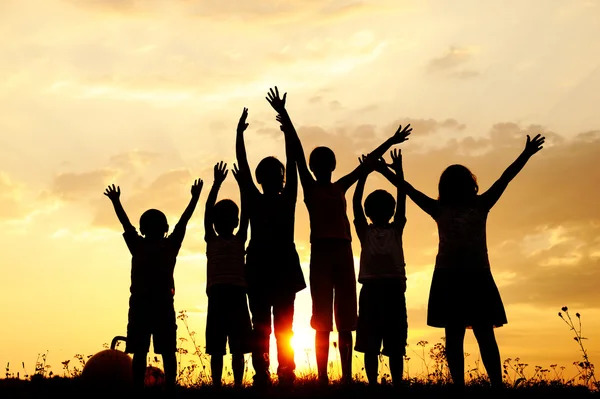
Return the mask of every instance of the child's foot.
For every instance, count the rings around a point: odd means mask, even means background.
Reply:
[[[256,374],[253,378],[253,388],[260,390],[265,390],[271,386],[271,379],[269,371],[261,373],[260,372]]]
[[[319,376],[318,378],[318,382],[319,386],[324,387],[328,386],[329,384],[329,380],[327,375],[323,376]]]
[[[285,370],[287,371],[282,371],[278,376],[279,381],[279,385],[285,388],[285,387],[289,387],[293,386],[294,383],[296,378],[294,371],[289,371]]]

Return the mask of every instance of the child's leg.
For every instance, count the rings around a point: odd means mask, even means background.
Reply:
[[[222,384],[223,357],[223,356],[218,355],[211,355],[211,361],[210,359],[211,369],[211,376],[212,382],[214,387],[220,387]]]
[[[464,343],[465,327],[461,326],[449,326],[445,328],[446,340],[446,349],[448,365],[453,382],[456,386],[460,387],[464,386]]]
[[[269,364],[270,366],[269,352],[271,329],[271,306],[267,298],[262,294],[258,292],[251,292],[248,296],[250,308],[252,315],[253,332],[252,345],[252,364],[255,371],[254,382],[259,385],[269,384]]]
[[[176,383],[177,373],[176,352],[169,352],[162,355],[163,362],[165,375],[165,381],[167,389],[170,389],[174,387]]]
[[[489,377],[492,386],[500,388],[502,385],[502,368],[499,350],[494,334],[494,330],[492,326],[478,327],[473,326],[473,331],[478,343],[483,363]]]
[[[295,370],[294,351],[291,344],[291,340],[293,335],[293,321],[294,311],[295,293],[282,295],[273,306],[274,329],[277,346],[277,352],[279,366],[277,371],[280,381],[287,383],[292,383],[295,379]]]
[[[236,387],[240,387],[242,385],[244,373],[244,365],[245,361],[243,352],[240,354],[232,354],[232,368],[234,379],[234,383]]]
[[[338,335],[339,337],[339,345],[340,357],[342,372],[342,378],[343,382],[350,382],[352,379],[352,356],[353,340],[351,331],[339,331]]]
[[[378,384],[378,353],[364,353],[364,360],[365,370],[369,384],[374,385]]]
[[[390,370],[392,381],[394,385],[399,386],[401,382],[403,377],[403,373],[404,357],[401,355],[392,355],[388,357],[389,361]]]
[[[317,361],[318,377],[320,381],[328,381],[328,375],[327,370],[330,339],[330,331],[316,331],[315,337],[316,359]]]
[[[132,365],[133,379],[135,389],[140,389],[144,388],[145,375],[147,364],[147,353],[145,352],[133,353]]]

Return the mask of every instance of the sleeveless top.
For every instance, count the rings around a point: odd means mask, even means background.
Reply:
[[[490,268],[486,238],[486,223],[489,210],[476,202],[470,206],[447,206],[439,205],[436,221],[438,227],[439,241],[438,253],[436,259],[436,268],[476,268],[481,269]]]
[[[304,200],[309,214],[310,224],[310,241],[325,239],[339,239],[351,241],[351,235],[350,224],[347,215],[347,205],[344,191],[340,185],[335,183],[326,184],[316,183],[309,189],[305,191],[305,196]]]

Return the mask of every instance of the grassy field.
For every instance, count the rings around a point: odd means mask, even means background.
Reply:
[[[540,366],[531,367],[517,358],[503,360],[504,389],[498,392],[490,390],[486,374],[477,362],[474,368],[468,365],[465,374],[467,386],[463,392],[457,392],[453,389],[448,369],[445,348],[443,341],[430,346],[425,340],[417,343],[425,372],[412,376],[406,366],[403,382],[400,387],[394,387],[389,383],[390,379],[386,358],[380,357],[379,374],[380,386],[367,386],[363,370],[356,371],[353,383],[344,385],[337,382],[334,362],[330,362],[331,383],[325,387],[318,384],[313,373],[298,373],[296,382],[293,387],[279,387],[276,383],[265,391],[258,391],[251,386],[251,369],[247,362],[243,388],[235,389],[227,384],[231,382],[231,374],[224,370],[224,388],[214,388],[210,379],[210,359],[195,342],[195,332],[188,330],[185,312],[181,312],[180,317],[189,333],[189,341],[193,346],[191,352],[181,348],[179,355],[188,354],[193,358],[185,367],[180,361],[177,390],[168,394],[157,388],[147,388],[143,397],[252,398],[256,397],[279,398],[372,398],[447,398],[461,396],[467,398],[575,398],[600,397],[600,384],[596,379],[594,366],[589,359],[584,343],[586,338],[581,335],[581,316],[578,312],[572,318],[567,307],[563,307],[558,315],[572,331],[579,350],[579,359],[573,363],[575,374],[564,376],[565,367],[554,365],[544,368]],[[95,387],[86,386],[80,375],[89,357],[75,355],[74,359],[62,361],[62,376],[58,376],[47,362],[47,354],[39,354],[33,375],[25,374],[23,365],[22,374],[13,372],[7,364],[4,380],[0,378],[0,398],[34,398],[58,396],[62,398],[115,397],[140,396],[116,389],[111,392]],[[110,388],[110,381],[102,381],[102,388]]]
[[[277,398],[308,398],[312,399],[325,398],[393,398],[446,398],[457,397],[456,393],[446,384],[413,383],[399,389],[388,385],[371,387],[361,383],[353,383],[345,386],[333,383],[326,387],[321,387],[312,379],[298,380],[293,389],[274,386],[266,391],[260,392],[250,387],[238,389],[227,387],[216,389],[210,386],[194,387],[179,387],[175,392],[168,394],[156,389],[149,389],[144,393],[143,397],[212,398],[252,398],[256,397]],[[0,380],[0,398],[34,398],[49,397],[72,398],[102,397],[111,396],[115,397],[130,396],[125,392],[106,393],[85,387],[78,378],[53,377],[33,380],[7,379]],[[507,388],[502,392],[493,392],[484,384],[474,384],[465,389],[463,398],[486,398],[490,397],[505,398],[585,398],[600,397],[599,393],[593,392],[584,386],[577,385],[545,384],[541,383],[514,388]]]

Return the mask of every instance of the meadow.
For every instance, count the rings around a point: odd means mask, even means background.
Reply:
[[[420,341],[411,353],[422,361],[422,371],[413,375],[408,366],[409,356],[405,357],[406,365],[402,384],[392,385],[386,358],[381,355],[379,371],[380,385],[374,387],[367,384],[364,370],[356,370],[353,382],[349,384],[342,384],[337,380],[336,360],[330,362],[331,384],[327,387],[321,387],[316,380],[316,374],[312,372],[299,372],[294,388],[278,387],[275,377],[272,387],[265,391],[255,391],[251,385],[251,366],[247,360],[243,388],[236,389],[231,384],[232,376],[226,365],[223,375],[225,385],[221,388],[213,387],[210,380],[210,359],[198,344],[195,332],[188,328],[186,311],[181,311],[178,317],[186,327],[187,338],[180,338],[179,356],[178,387],[169,397],[191,397],[199,395],[206,398],[221,397],[294,397],[298,398],[387,397],[426,398],[455,397],[447,365],[444,341],[431,345],[425,341]],[[472,366],[465,360],[467,385],[463,397],[488,397],[491,393],[495,397],[544,398],[551,397],[569,398],[600,397],[600,384],[596,379],[594,365],[589,358],[585,345],[586,337],[582,336],[582,316],[578,313],[572,315],[567,307],[563,307],[558,315],[573,333],[574,347],[578,348],[578,359],[572,363],[575,374],[567,375],[565,366],[553,364],[546,367],[529,365],[518,358],[504,360],[503,365],[505,389],[500,392],[492,391],[482,365],[476,360]],[[16,371],[7,364],[4,378],[0,380],[0,398],[33,398],[47,395],[65,397],[94,397],[106,394],[96,388],[92,390],[81,380],[81,373],[91,355],[76,354],[73,359],[62,360],[60,370],[55,371],[46,354],[39,354],[32,374],[28,373],[23,362],[20,371]],[[149,396],[164,396],[160,384],[146,389]],[[160,368],[160,359],[154,356],[148,364]],[[184,365],[182,358],[190,354],[193,358]]]

